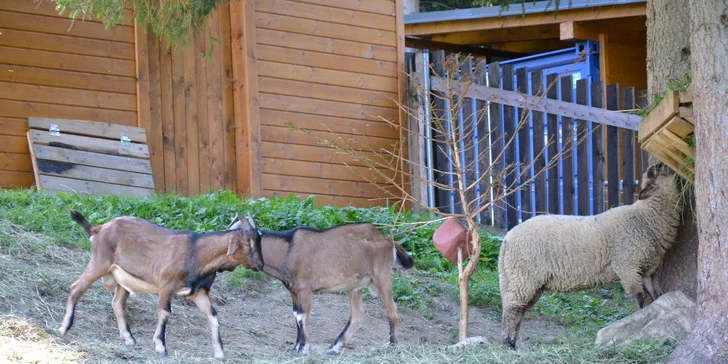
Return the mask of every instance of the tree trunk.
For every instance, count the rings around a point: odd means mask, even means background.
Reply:
[[[726,106],[728,91],[728,4],[716,1],[690,0],[692,59],[694,103],[693,107],[696,118],[696,191],[700,241],[698,256],[698,313],[693,333],[681,344],[671,357],[671,363],[724,363],[728,362],[728,288],[728,198],[724,182],[728,181],[728,167],[725,162],[725,157],[728,153],[728,110]]]
[[[648,89],[650,96],[667,90],[668,80],[682,80],[690,67],[690,20],[687,0],[647,0],[647,55]],[[664,292],[679,290],[696,300],[697,280],[697,264],[698,236],[696,220],[693,213],[692,198],[687,201],[692,206],[686,206],[683,210],[683,223],[678,231],[677,241],[665,255],[663,263],[656,273],[661,287]]]

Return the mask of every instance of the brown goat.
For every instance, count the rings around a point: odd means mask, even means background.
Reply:
[[[396,344],[395,329],[398,322],[397,310],[392,295],[392,269],[395,259],[405,268],[411,268],[415,263],[404,248],[381,233],[374,225],[365,223],[343,225],[324,230],[301,227],[281,232],[260,231],[263,257],[266,263],[263,271],[269,275],[280,280],[290,292],[298,333],[294,350],[307,355],[309,349],[307,323],[311,305],[312,293],[317,292],[325,292],[342,291],[347,292],[351,311],[349,321],[328,350],[330,354],[338,354],[344,344],[349,342],[359,327],[359,323],[363,315],[362,289],[367,287],[373,295],[381,294],[390,329],[389,338],[391,345]],[[246,224],[256,226],[252,217],[242,218],[238,215],[227,229],[237,228]]]
[[[239,265],[260,271],[264,265],[260,246],[261,242],[258,230],[245,223],[240,225],[240,230],[216,232],[205,234],[167,229],[145,220],[133,217],[118,217],[100,226],[91,226],[79,212],[71,211],[71,218],[85,229],[91,239],[91,258],[86,268],[77,281],[72,284],[64,319],[60,331],[61,337],[72,327],[76,303],[93,282],[101,278],[106,289],[115,291],[112,305],[117,321],[120,334],[127,345],[135,344],[124,314],[126,300],[130,294],[139,293],[158,294],[158,322],[154,336],[155,351],[160,355],[166,355],[165,338],[166,323],[171,313],[171,300],[173,295],[191,298],[208,319],[212,333],[212,344],[215,358],[222,359],[224,355],[217,317],[208,294],[218,271],[233,270]]]

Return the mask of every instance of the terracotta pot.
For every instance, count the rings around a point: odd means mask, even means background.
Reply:
[[[466,228],[455,218],[448,218],[435,232],[433,235],[433,242],[435,246],[442,255],[453,264],[457,264],[458,247],[462,245],[463,261],[470,256],[470,243],[469,245],[470,236]]]

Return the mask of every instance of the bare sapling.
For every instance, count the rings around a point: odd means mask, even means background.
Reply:
[[[397,103],[410,122],[377,118],[399,131],[400,139],[389,148],[373,148],[365,142],[358,143],[330,130],[332,138],[324,139],[289,122],[288,129],[302,131],[316,138],[320,145],[332,147],[352,158],[347,164],[359,177],[379,188],[383,199],[402,201],[400,208],[412,207],[424,212],[431,212],[440,217],[429,222],[436,223],[450,217],[458,218],[467,227],[469,236],[468,257],[464,259],[463,247],[459,247],[457,264],[460,305],[458,339],[461,346],[470,342],[483,342],[483,338],[468,338],[468,306],[469,296],[468,283],[477,266],[481,253],[481,242],[479,230],[479,216],[494,209],[502,209],[508,197],[532,185],[536,178],[558,162],[560,155],[571,153],[575,145],[585,140],[588,135],[579,135],[576,143],[564,143],[557,156],[549,156],[549,161],[537,166],[535,161],[543,158],[548,146],[557,141],[552,137],[533,153],[532,163],[506,162],[508,153],[515,157],[516,137],[521,129],[530,127],[531,111],[544,97],[549,89],[556,86],[558,79],[535,93],[535,101],[528,102],[523,98],[523,105],[512,121],[515,125],[504,132],[502,124],[488,118],[489,108],[501,106],[489,100],[481,100],[477,103],[465,94],[476,82],[484,86],[485,74],[485,62],[473,66],[471,57],[450,55],[441,62],[433,64],[431,80],[425,80],[421,71],[408,74],[410,85],[410,105]],[[428,201],[428,190],[436,189],[447,195],[453,194],[455,202],[444,209],[435,208]],[[427,145],[446,159],[446,163],[426,163],[422,151]],[[575,135],[562,135],[565,140],[574,140]],[[425,81],[433,83],[432,89],[423,87]],[[422,224],[416,224],[412,229],[421,228]],[[518,90],[525,94],[529,90]],[[534,136],[544,137],[534,132]]]

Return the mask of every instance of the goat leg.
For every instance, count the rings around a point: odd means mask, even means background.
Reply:
[[[362,301],[362,290],[353,290],[348,293],[348,295],[350,306],[350,317],[347,323],[327,352],[330,354],[339,354],[343,345],[349,343],[352,337],[359,328],[359,324],[364,312]]]
[[[71,286],[71,291],[67,302],[66,311],[61,327],[59,329],[60,336],[64,336],[69,331],[73,324],[75,309],[76,304],[80,298],[91,285],[105,274],[106,268],[97,264],[98,261],[92,258],[89,262],[86,268],[80,277]]]
[[[389,324],[389,339],[390,345],[396,345],[397,341],[395,335],[396,327],[398,323],[398,318],[397,309],[393,299],[391,275],[386,275],[379,279],[375,279],[375,284],[381,295],[383,302],[384,308]]]
[[[293,350],[297,352],[300,350],[301,344],[302,331],[302,327],[297,318],[300,308],[298,302],[298,296],[295,292],[291,291],[292,305],[293,315],[296,322],[297,335]]]
[[[114,297],[112,301],[112,305],[117,321],[119,332],[121,337],[127,346],[135,346],[135,341],[130,330],[128,322],[125,317],[125,311],[126,301],[129,296],[129,292],[120,285],[116,285]]]
[[[216,312],[212,305],[207,291],[201,288],[192,298],[193,300],[202,313],[207,317],[210,325],[211,331],[212,346],[213,348],[215,358],[220,360],[224,359],[223,346],[220,334],[219,327],[220,327]]]
[[[296,320],[300,330],[298,346],[298,351],[305,355],[308,355],[310,346],[308,342],[307,328],[308,318],[310,311],[312,292],[308,291],[304,291],[302,292],[298,292],[298,310],[296,314]]]
[[[171,315],[171,299],[173,292],[167,291],[159,291],[158,314],[158,321],[153,340],[157,354],[161,356],[166,356],[167,352],[166,351],[165,337],[166,325]]]

